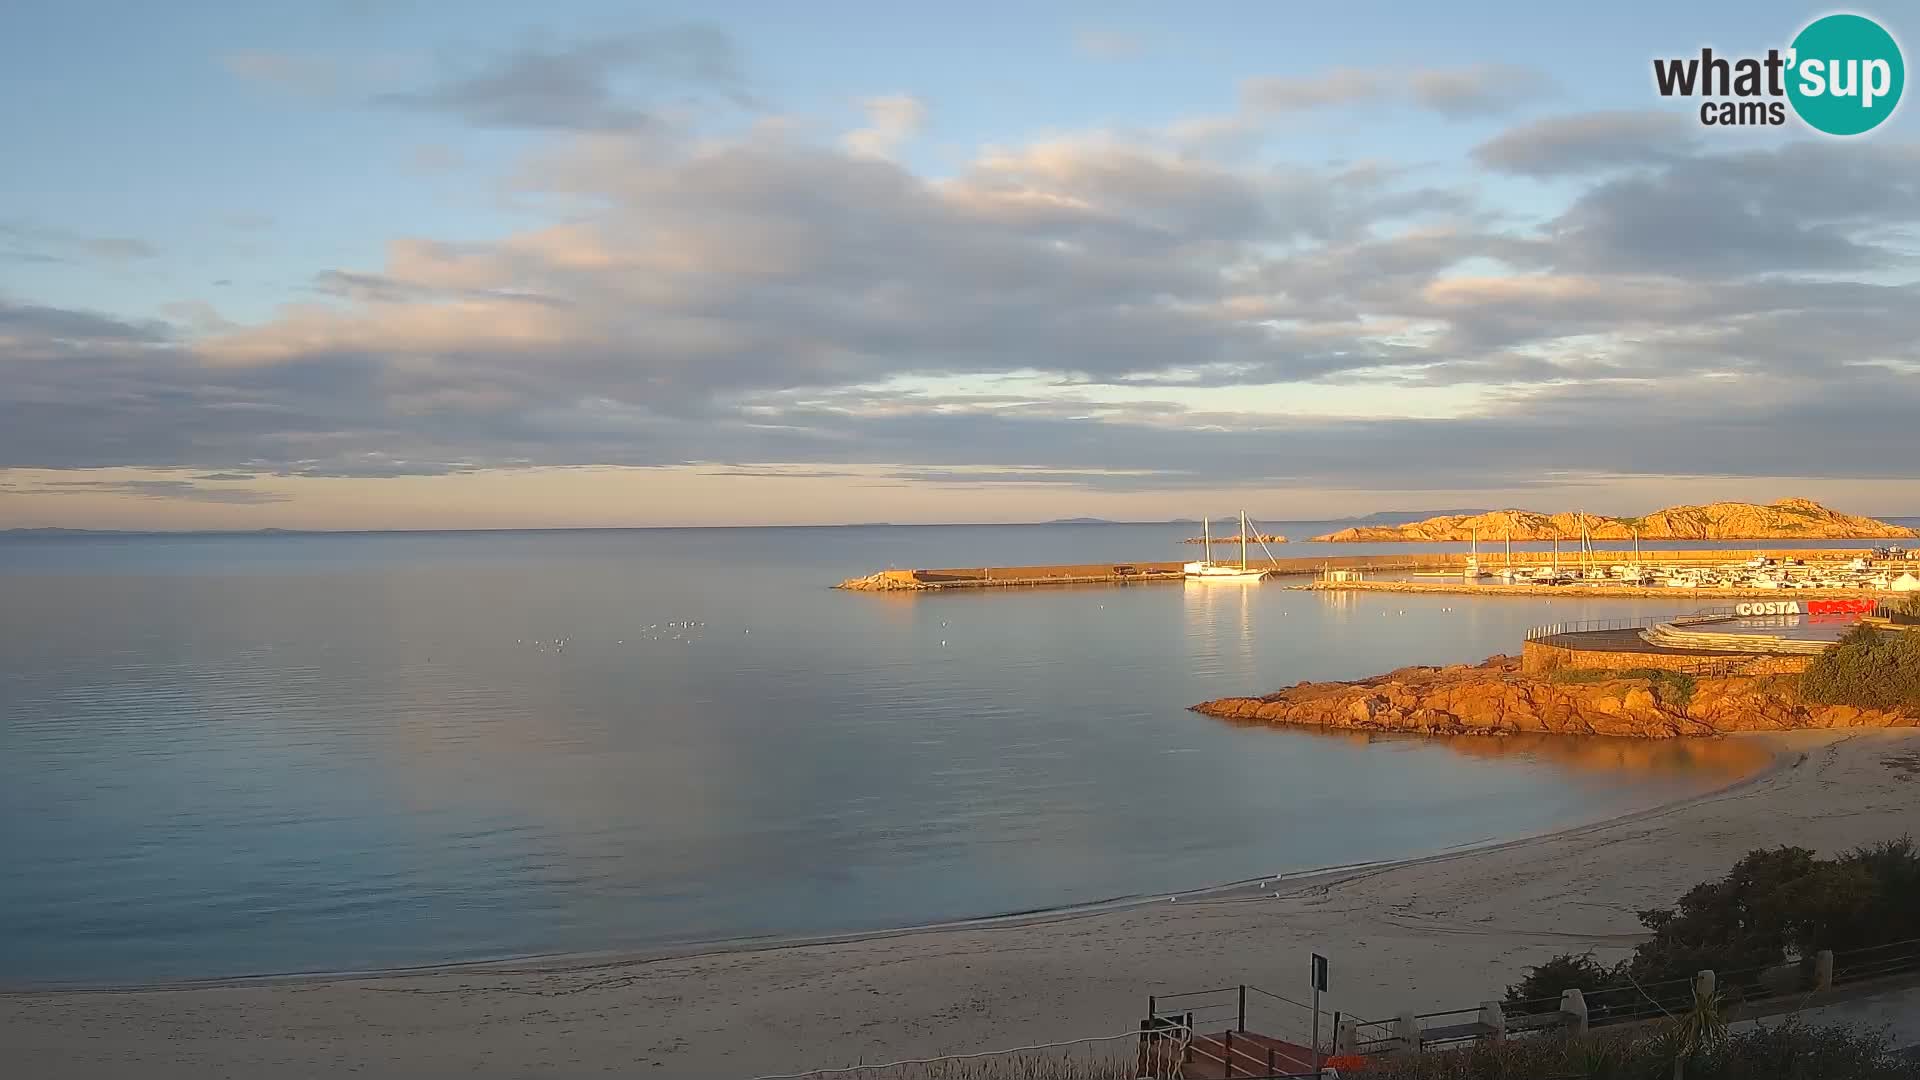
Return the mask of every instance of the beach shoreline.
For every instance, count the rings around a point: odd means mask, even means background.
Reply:
[[[697,941],[599,951],[564,951],[381,968],[278,972],[197,978],[87,984],[0,984],[0,998],[54,994],[130,994],[374,980],[477,973],[555,975],[669,961],[889,940],[926,934],[1036,927],[1181,901],[1192,903],[1243,896],[1272,887],[1313,887],[1346,880],[1351,876],[1385,872],[1550,840],[1579,831],[1628,823],[1734,792],[1793,764],[1797,754],[1779,749],[1758,768],[1721,785],[1646,806],[1533,833],[1485,838],[1417,855],[1314,867],[1185,888],[954,920],[809,935],[782,935]],[[1483,736],[1395,734],[1399,738],[1478,738]],[[1757,733],[1733,733],[1724,738],[1748,738]],[[1598,736],[1554,736],[1558,738],[1602,738]]]
[[[1644,937],[1634,912],[1671,904],[1691,885],[1721,873],[1750,848],[1793,842],[1827,852],[1920,830],[1912,773],[1895,764],[1920,758],[1913,731],[1746,734],[1774,751],[1767,769],[1710,793],[1565,830],[1413,859],[1266,879],[1105,911],[660,958],[549,959],[377,974],[90,992],[37,991],[0,996],[0,1038],[31,1075],[50,1077],[188,1077],[255,1074],[435,1077],[461,1075],[570,1076],[606,1070],[676,1077],[734,1077],[1106,1034],[1136,1024],[1147,995],[1248,981],[1285,992],[1303,982],[1310,950],[1334,957],[1334,985],[1327,1006],[1367,1017],[1476,1005],[1548,955],[1591,949],[1611,961]]]

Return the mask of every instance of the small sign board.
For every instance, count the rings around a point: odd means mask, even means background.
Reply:
[[[1312,982],[1314,989],[1323,992],[1328,992],[1329,970],[1329,962],[1327,958],[1317,953],[1312,955]]]

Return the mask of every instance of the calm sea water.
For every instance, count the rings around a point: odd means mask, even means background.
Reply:
[[[1185,710],[1209,697],[1513,650],[1532,623],[1674,611],[1656,601],[1318,595],[1267,585],[1098,587],[916,596],[834,593],[828,584],[882,567],[1183,559],[1183,526],[1056,526],[0,539],[0,983],[135,981],[373,967],[897,926],[1147,894],[1356,860],[1406,856],[1589,820],[1719,785],[1754,764],[1741,750],[1553,741],[1367,740],[1227,725]]]

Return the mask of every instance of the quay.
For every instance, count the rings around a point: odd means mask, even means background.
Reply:
[[[1289,588],[1314,591],[1452,594],[1460,595],[1550,597],[1559,596],[1655,599],[1678,601],[1702,599],[1837,599],[1898,594],[1863,588],[1818,588],[1781,590],[1738,586],[1705,586],[1673,587],[1630,585],[1622,583],[1576,581],[1555,586],[1516,583],[1453,581],[1336,581],[1318,580]]]
[[[922,569],[889,569],[840,582],[835,588],[852,591],[889,592],[1060,585],[1125,585],[1184,581],[1181,561]],[[1774,591],[1720,587],[1676,588],[1581,584],[1560,586],[1476,584],[1461,581],[1389,582],[1359,580],[1339,582],[1316,581],[1311,587],[1340,590],[1469,593],[1483,595],[1552,595],[1555,591],[1597,596],[1642,596],[1658,598],[1780,596]],[[1248,559],[1248,566],[1282,576],[1304,576],[1337,569],[1370,572],[1462,571],[1469,557],[1468,552],[1404,552],[1388,554],[1289,557]],[[1704,567],[1743,562],[1762,555],[1775,560],[1801,559],[1813,564],[1848,561],[1863,555],[1862,549],[1755,549],[1649,550],[1640,552],[1636,560],[1644,566],[1664,568]],[[1861,594],[1857,591],[1796,590],[1788,594],[1809,597]],[[1546,561],[1546,553],[1530,551],[1515,564],[1538,565]],[[1630,554],[1610,550],[1599,553],[1607,561],[1624,561]],[[1482,553],[1479,564],[1488,568],[1505,564]],[[1577,566],[1577,560],[1562,555],[1563,566]]]

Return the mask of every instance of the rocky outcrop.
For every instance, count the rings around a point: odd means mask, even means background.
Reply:
[[[1763,677],[1704,678],[1693,680],[1601,674],[1590,682],[1525,676],[1516,657],[1496,656],[1479,665],[1404,668],[1375,678],[1351,682],[1304,682],[1263,697],[1218,699],[1193,706],[1195,711],[1227,719],[1345,730],[1454,734],[1542,733],[1664,739],[1745,731],[1840,728],[1920,727],[1920,714],[1807,704],[1797,699],[1789,680]]]
[[[1844,514],[1806,499],[1787,499],[1766,505],[1731,502],[1667,508],[1641,518],[1614,518],[1584,515],[1585,534],[1595,540],[1628,540],[1637,535],[1646,540],[1684,539],[1688,540],[1916,538],[1920,531],[1870,518]],[[1351,528],[1312,538],[1317,541],[1338,542],[1466,541],[1476,536],[1485,542],[1553,540],[1577,540],[1582,534],[1583,515],[1572,513],[1546,514],[1510,508],[1471,516],[1441,516],[1399,526]]]
[[[888,570],[843,581],[833,588],[854,591],[889,591],[920,590],[930,588],[928,584],[919,580],[917,571]]]

